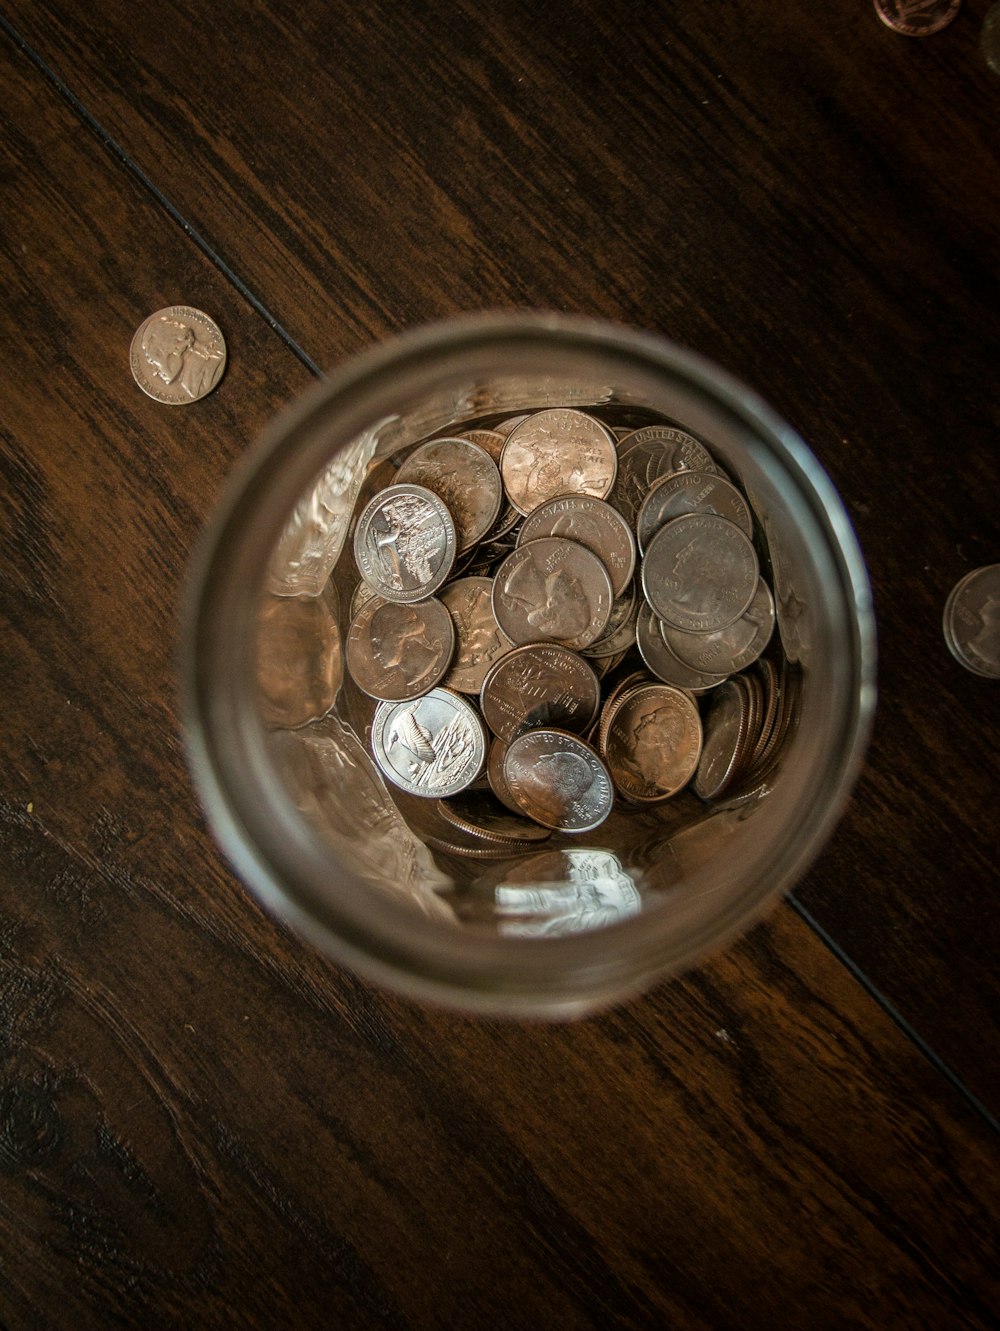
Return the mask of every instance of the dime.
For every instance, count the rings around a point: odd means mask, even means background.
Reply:
[[[427,692],[442,679],[448,669],[455,647],[455,631],[450,614],[440,600],[428,598],[414,604],[402,604],[375,598],[364,605],[350,626],[346,647],[347,666],[356,684],[368,695],[382,700],[403,701],[413,699]]]
[[[667,426],[651,425],[630,432],[618,442],[619,458],[617,479],[608,501],[623,514],[630,526],[634,527],[639,506],[653,484],[661,477],[685,470],[693,470],[703,473],[714,473],[719,470],[705,447],[686,431]]]
[[[538,644],[515,648],[500,659],[487,676],[482,689],[481,706],[484,720],[495,735],[509,742],[528,729],[539,726],[554,727],[581,733],[587,730],[597,715],[600,701],[600,685],[595,673],[583,658],[558,644]]]
[[[712,514],[688,514],[672,520],[652,538],[641,565],[641,584],[645,595],[656,615],[674,627],[696,632],[713,632],[734,622],[744,614],[753,600],[758,579],[758,560],[751,541],[735,524]]]
[[[268,595],[262,598],[257,611],[256,649],[256,674],[261,715],[266,725],[293,729],[324,716],[333,705],[343,678],[341,640],[334,616],[323,597],[281,597]]]
[[[961,0],[873,0],[876,12],[883,23],[894,31],[909,36],[926,36],[940,31],[954,19],[960,8]]]
[[[217,323],[201,311],[182,304],[165,308],[148,317],[139,327],[132,340],[130,351],[130,365],[136,383],[148,396],[166,405],[186,405],[205,397],[217,385],[224,371],[227,356],[225,342]]]
[[[441,592],[441,599],[453,621],[457,638],[457,646],[451,667],[444,682],[446,686],[464,693],[479,694],[489,670],[506,653],[512,649],[513,644],[497,623],[492,608],[492,579],[484,576],[468,576],[449,583]]]
[[[613,599],[610,577],[602,562],[588,550],[575,542],[556,537],[543,537],[519,547],[504,560],[497,572],[492,593],[493,610],[498,624],[510,639],[517,644],[553,641],[578,651],[596,641],[609,621]]]
[[[396,480],[400,484],[420,485],[433,492],[444,502],[455,523],[459,555],[468,551],[489,532],[499,515],[503,494],[503,487],[497,465],[486,451],[468,439],[458,438],[434,439],[418,447],[400,467]]]
[[[750,538],[753,533],[753,525],[747,501],[735,486],[720,475],[693,471],[686,471],[659,478],[640,505],[636,518],[636,536],[640,551],[645,551],[655,533],[669,521],[686,513],[698,512],[715,514],[735,523]]]
[[[668,798],[686,785],[698,766],[702,743],[702,728],[697,705],[686,693],[665,684],[647,683],[630,689],[620,700],[602,736],[601,750],[616,788],[627,798],[637,802],[658,802]]]
[[[727,676],[708,673],[693,669],[682,662],[673,654],[663,635],[663,625],[645,602],[639,609],[636,625],[636,644],[641,658],[651,673],[661,681],[692,692],[698,696],[721,684]]]
[[[574,735],[555,729],[538,729],[526,733],[512,742],[507,749],[504,770],[511,794],[520,810],[544,826],[567,832],[578,833],[593,830],[606,819],[612,808],[613,786],[606,767],[593,749]]]
[[[775,622],[775,609],[772,595],[766,582],[760,577],[753,601],[744,615],[726,628],[710,633],[691,633],[666,625],[661,626],[663,637],[670,650],[685,664],[697,670],[720,674],[733,674],[746,668],[759,657],[771,638]]]
[[[568,408],[555,408],[536,412],[514,429],[508,437],[501,456],[500,469],[508,497],[521,514],[528,514],[542,502],[561,494],[578,493],[604,499],[612,489],[617,467],[617,454],[613,435],[601,422],[583,412]]]
[[[444,583],[454,562],[456,550],[455,526],[447,507],[437,495],[422,486],[411,484],[395,484],[378,493],[362,511],[354,532],[354,552],[359,571],[374,591],[386,599],[397,602],[414,602],[431,595]]]
[[[1000,678],[1000,563],[981,567],[967,574],[957,583],[948,597],[943,616],[943,629],[946,642],[953,655],[965,668],[978,675],[989,678]]]
[[[636,548],[631,529],[620,513],[605,501],[586,495],[575,494],[556,497],[539,505],[525,519],[520,529],[518,545],[545,536],[555,536],[578,542],[599,557],[609,572],[614,596],[620,596],[630,584],[635,566]]]
[[[724,791],[736,774],[748,745],[748,725],[750,713],[748,697],[736,679],[729,679],[715,691],[705,718],[702,753],[692,784],[693,791],[706,801],[716,800]]]
[[[462,697],[439,686],[413,702],[382,702],[376,710],[372,726],[372,749],[380,768],[389,779],[411,794],[439,798],[454,794],[472,784],[479,775],[485,762],[486,734],[481,720],[474,708]]]

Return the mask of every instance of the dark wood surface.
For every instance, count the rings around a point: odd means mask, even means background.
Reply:
[[[945,651],[939,617],[950,586],[968,569],[997,560],[999,85],[976,48],[986,5],[968,0],[949,30],[920,42],[890,34],[863,0],[820,5],[477,5],[177,4],[158,15],[99,0],[86,7],[7,0],[0,37],[3,523],[1,660],[5,694],[0,822],[0,1324],[10,1328],[359,1326],[987,1327],[997,1319],[997,745],[1000,686],[965,673]],[[222,863],[203,826],[183,765],[173,684],[177,605],[188,555],[228,471],[264,422],[324,367],[390,333],[444,314],[500,306],[556,307],[609,316],[668,334],[749,380],[804,434],[845,496],[871,570],[880,632],[880,708],[869,759],[840,828],[794,896],[742,942],[700,969],[614,1012],[570,1026],[511,1025],[441,1014],[377,992],[303,946],[264,916]],[[231,362],[219,390],[191,409],[174,413],[141,396],[127,370],[130,336],[147,313],[178,300],[209,310],[226,330]]]

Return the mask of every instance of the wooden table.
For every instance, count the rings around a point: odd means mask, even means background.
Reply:
[[[869,0],[560,4],[237,0],[151,10],[109,0],[6,0],[0,34],[2,134],[3,743],[0,962],[0,1324],[10,1328],[534,1327],[989,1327],[998,1315],[997,684],[966,672],[947,653],[939,623],[949,589],[968,570],[997,560],[1000,84],[977,47],[988,0],[971,0],[937,36],[910,40],[879,24]],[[472,1020],[385,996],[299,943],[263,913],[223,864],[202,822],[183,763],[173,679],[177,604],[190,551],[230,469],[262,425],[324,369],[390,333],[460,311],[505,307],[577,310],[665,333],[753,384],[807,439],[843,494],[870,566],[880,633],[880,707],[868,761],[840,828],[791,901],[711,963],[605,1015],[562,1027]],[[231,361],[219,389],[178,412],[142,396],[129,375],[128,344],[146,314],[176,301],[207,309],[226,331]]]

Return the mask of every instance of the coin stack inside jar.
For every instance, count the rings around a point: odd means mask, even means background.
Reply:
[[[351,605],[345,657],[351,679],[374,704],[370,742],[375,760],[430,842],[455,853],[509,855],[552,832],[584,833],[601,825],[618,799],[631,807],[659,804],[687,788],[708,802],[760,789],[794,720],[797,692],[787,662],[773,638],[775,604],[759,560],[765,556],[746,497],[720,470],[704,443],[672,424],[614,425],[591,412],[559,406],[419,443],[355,517],[353,553],[360,579]]]

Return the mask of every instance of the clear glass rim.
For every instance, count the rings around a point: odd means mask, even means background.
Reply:
[[[401,992],[469,1009],[523,1015],[572,1015],[638,991],[663,974],[679,971],[739,934],[802,875],[839,818],[864,756],[875,702],[875,634],[867,572],[847,514],[829,479],[807,446],[756,394],[711,363],[655,335],[600,321],[557,313],[474,315],[440,322],[401,335],[354,358],[276,417],[235,471],[192,560],[182,615],[179,657],[182,713],[189,766],[211,828],[235,870],[266,907],[346,965]],[[442,928],[402,903],[377,897],[340,865],[344,891],[329,893],[331,852],[307,831],[288,801],[276,800],[244,657],[238,654],[252,623],[266,555],[288,511],[331,454],[323,424],[340,420],[345,441],[371,421],[379,392],[398,378],[442,375],[482,352],[555,348],[674,378],[732,418],[772,455],[805,503],[829,550],[850,642],[850,685],[838,700],[837,745],[827,756],[821,789],[810,799],[809,814],[778,849],[767,867],[723,916],[678,938],[655,910],[591,933],[544,939],[502,939]]]

